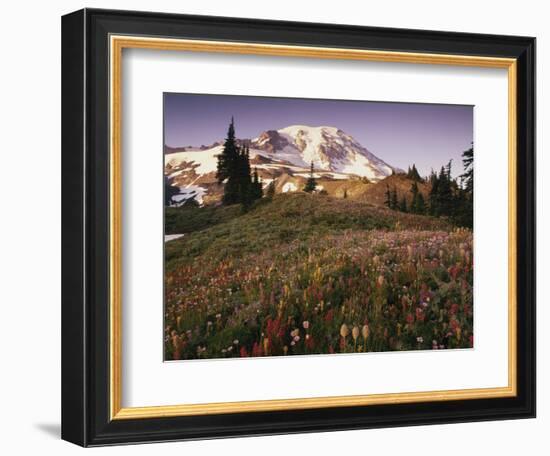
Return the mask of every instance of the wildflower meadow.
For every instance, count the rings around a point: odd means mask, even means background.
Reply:
[[[183,236],[165,245],[165,360],[213,358],[231,358],[467,348],[473,347],[473,239],[471,230],[457,227],[440,218],[404,213],[358,201],[344,200],[325,195],[297,193],[276,195],[271,199],[264,198],[245,212],[228,207],[210,208],[193,207],[169,209],[166,213],[166,225],[174,232],[181,232]]]

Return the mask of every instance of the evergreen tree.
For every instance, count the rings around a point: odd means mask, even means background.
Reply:
[[[420,214],[424,214],[426,210],[424,196],[419,192],[417,197],[416,206],[416,213]]]
[[[440,183],[438,175],[432,170],[432,173],[430,177],[431,187],[429,198],[429,211],[430,215],[436,216],[440,216],[439,199],[439,185]]]
[[[411,190],[410,191],[412,195],[411,203],[410,208],[410,212],[415,213],[419,212],[418,211],[418,199],[419,193],[418,186],[416,181],[415,180],[411,186]]]
[[[460,177],[462,181],[463,188],[458,189],[457,193],[456,204],[455,223],[459,225],[473,228],[473,184],[474,175],[473,164],[474,157],[473,144],[470,148],[462,153],[463,160],[462,160],[465,172]]]
[[[316,181],[313,174],[313,161],[311,162],[310,171],[310,175],[306,182],[305,187],[304,185],[303,191],[309,193],[314,192],[317,186]]]
[[[399,205],[398,201],[397,190],[396,192],[396,187],[394,187],[392,192],[391,195],[391,204],[390,208],[396,210],[397,210]]]
[[[219,183],[224,183],[224,193],[222,199],[223,204],[227,205],[241,203],[244,207],[248,207],[255,199],[261,198],[263,192],[256,172],[257,181],[255,185],[251,178],[251,174],[249,152],[249,147],[246,145],[239,147],[236,140],[234,122],[232,117],[228,130],[227,135],[222,152],[218,157],[216,177]]]
[[[385,202],[384,204],[389,208],[391,209],[391,195],[390,190],[388,185],[386,185],[386,189],[385,196],[386,197]]]
[[[263,196],[262,184],[260,180],[258,175],[257,168],[254,169],[252,184],[251,182],[251,200],[254,201],[262,198]]]
[[[454,204],[454,195],[453,188],[456,184],[451,177],[451,168],[452,160],[450,160],[444,170],[444,174],[440,178],[439,194],[440,210],[443,215],[452,216],[455,207]]]
[[[470,148],[462,153],[463,161],[462,159],[465,172],[461,176],[464,183],[464,188],[466,192],[473,194],[473,177],[474,179],[473,172],[474,172],[473,165],[474,154],[473,147],[473,143]]]
[[[223,205],[234,204],[240,202],[240,194],[241,186],[239,180],[239,169],[242,162],[239,149],[236,143],[234,123],[233,117],[230,123],[222,152],[218,157],[216,177],[219,183],[224,183],[224,194],[222,198]]]
[[[402,197],[399,207],[399,210],[403,212],[407,212],[407,202],[405,196]]]
[[[347,193],[347,189],[344,189],[343,198],[346,199],[347,199],[348,195]]]
[[[407,177],[408,178],[417,182],[421,182],[422,180],[421,176],[420,175],[414,163],[411,169],[411,167],[408,168]]]
[[[239,150],[239,155],[238,166],[236,170],[236,179],[238,183],[238,187],[237,202],[238,202],[246,206],[250,205],[253,200],[253,191],[251,177],[251,172],[249,158],[249,150],[247,146],[242,146]]]

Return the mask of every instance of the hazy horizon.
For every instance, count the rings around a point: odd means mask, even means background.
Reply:
[[[209,145],[225,138],[230,118],[234,117],[237,138],[255,138],[265,130],[276,130],[292,125],[325,126],[337,127],[353,137],[372,153],[392,166],[405,169],[414,163],[422,175],[428,175],[431,169],[437,170],[453,159],[453,175],[460,175],[463,169],[461,153],[473,143],[473,106],[390,102],[333,100],[222,95],[164,93],[164,141],[166,146],[179,147]]]

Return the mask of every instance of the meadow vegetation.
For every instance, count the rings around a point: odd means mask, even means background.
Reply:
[[[427,349],[465,348],[473,346],[473,242],[471,230],[456,227],[446,219],[404,212],[347,198],[297,192],[264,197],[254,202],[244,212],[240,205],[165,208],[165,233],[186,233],[183,237],[165,244],[165,360],[208,358],[340,353]]]

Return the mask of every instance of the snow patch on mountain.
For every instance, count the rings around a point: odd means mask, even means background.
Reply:
[[[283,185],[282,190],[283,193],[292,192],[294,192],[298,190],[297,185],[292,182],[288,182]]]
[[[195,172],[199,174],[205,174],[216,171],[217,167],[217,157],[223,150],[223,146],[216,146],[216,147],[204,150],[193,150],[168,154],[165,155],[165,165],[174,168],[178,166],[182,163],[186,163],[192,165],[196,165]]]

